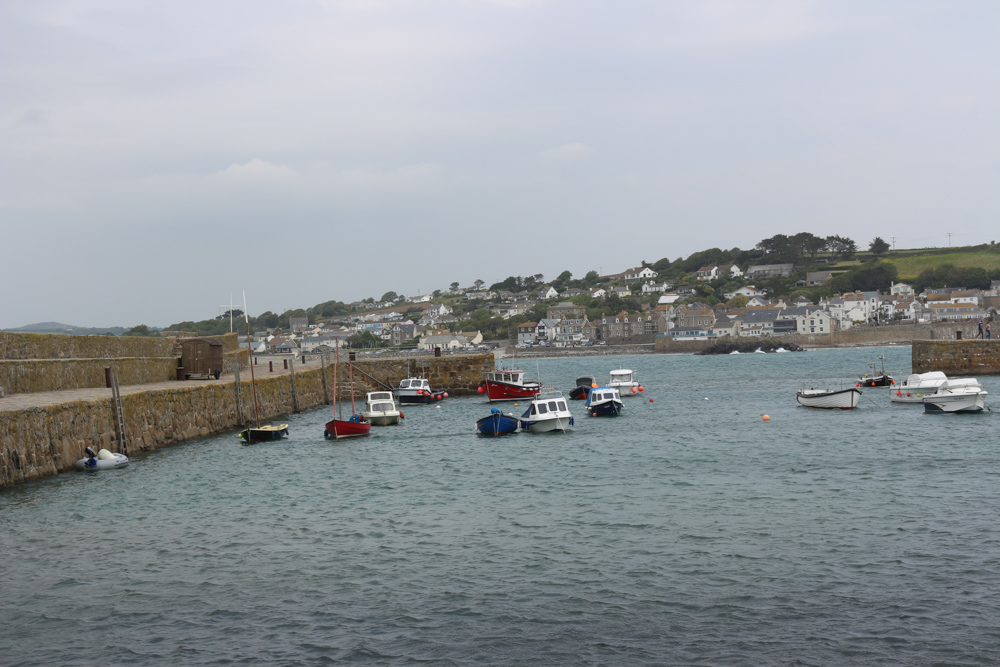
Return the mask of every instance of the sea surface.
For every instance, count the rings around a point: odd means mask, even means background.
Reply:
[[[330,407],[288,416],[291,438],[279,444],[241,446],[233,432],[137,456],[125,470],[66,474],[0,491],[0,665],[208,664],[537,665],[996,665],[1000,657],[1000,414],[925,415],[919,406],[890,406],[888,389],[866,389],[859,410],[829,412],[796,406],[796,388],[849,386],[879,354],[899,380],[910,371],[909,347],[884,347],[719,356],[662,355],[530,360],[524,369],[568,393],[578,375],[594,374],[602,381],[617,366],[635,369],[644,388],[619,418],[592,418],[574,401],[575,427],[568,433],[475,436],[473,422],[491,409],[480,396],[447,399],[439,405],[406,407],[403,425],[374,429],[371,438],[333,443],[321,437]],[[997,410],[1000,378],[988,377],[989,405]]]

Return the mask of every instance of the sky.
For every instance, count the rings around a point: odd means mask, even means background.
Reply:
[[[777,233],[850,236],[864,248],[878,235],[900,248],[948,246],[1000,241],[1000,3],[992,1],[810,1],[368,0],[165,2],[36,0],[0,3],[0,242],[2,246],[0,329],[53,320],[82,327],[157,326],[214,317],[245,290],[250,314],[375,297],[390,291],[409,295],[516,275],[609,273],[714,247],[747,248]]]

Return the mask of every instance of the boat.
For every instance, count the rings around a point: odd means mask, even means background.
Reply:
[[[574,419],[567,406],[566,399],[560,391],[554,391],[536,395],[531,401],[529,408],[522,415],[519,422],[520,430],[535,433],[557,431],[566,431],[569,427],[574,425]]]
[[[583,400],[587,398],[592,388],[597,386],[596,378],[593,376],[584,376],[577,378],[576,385],[573,390],[570,391],[569,398],[572,400]]]
[[[259,415],[259,411],[254,372],[254,359],[252,349],[248,313],[246,305],[245,290],[243,296],[244,306],[243,310],[245,319],[247,334],[248,358],[251,374],[251,382],[255,413],[255,426],[248,426],[239,433],[237,437],[242,440],[244,445],[248,445],[258,442],[267,442],[280,440],[288,436],[288,424],[282,424],[277,426],[267,425],[261,426]]]
[[[898,386],[897,390],[891,397],[891,401],[895,403],[914,403],[919,404],[923,402],[923,398],[936,392],[939,387],[948,380],[945,373],[937,371],[918,374],[911,374]]]
[[[893,377],[886,373],[884,367],[884,355],[880,355],[878,359],[881,361],[881,370],[877,368],[877,362],[872,362],[868,364],[871,370],[871,374],[867,373],[857,379],[857,386],[864,387],[888,387],[895,384]]]
[[[117,453],[113,453],[106,449],[100,449],[96,454],[91,447],[88,446],[84,448],[88,456],[76,461],[74,465],[75,469],[82,471],[94,471],[120,468],[129,465],[129,459],[123,454]]]
[[[398,424],[401,418],[405,418],[402,412],[398,410],[394,401],[393,393],[389,391],[369,392],[366,397],[366,407],[362,414],[372,425],[381,426]]]
[[[510,369],[499,369],[488,373],[486,379],[479,384],[478,393],[485,393],[490,402],[511,400],[530,399],[539,393],[541,389],[540,383],[536,381],[525,381],[524,377],[526,372],[522,370]]]
[[[350,382],[351,396],[351,415],[348,420],[343,420],[343,402],[341,402],[340,411],[338,415],[337,406],[338,368],[339,363],[339,345],[335,349],[334,379],[333,388],[333,412],[336,417],[325,424],[324,438],[337,439],[342,439],[369,435],[372,424],[363,415],[356,412],[354,400],[353,371],[353,365],[349,363],[351,378]]]
[[[246,442],[245,444],[274,441],[280,440],[288,436],[288,424],[282,424],[277,426],[267,425],[256,427],[248,427],[240,432],[238,437]]]
[[[401,404],[423,404],[436,402],[448,397],[448,393],[444,391],[433,391],[430,386],[428,380],[424,378],[406,378],[401,380],[399,385],[395,392],[397,400]]]
[[[859,404],[862,393],[855,386],[847,389],[840,390],[820,389],[805,389],[797,391],[797,402],[806,407],[828,409],[853,409]]]
[[[635,395],[643,389],[635,378],[632,370],[619,368],[610,372],[610,379],[607,386],[619,390],[621,396],[630,396]]]
[[[518,420],[515,416],[502,413],[498,408],[492,408],[490,415],[477,420],[476,425],[477,432],[484,435],[490,435],[497,436],[516,432],[518,428]]]
[[[586,406],[589,414],[594,417],[605,416],[616,416],[620,415],[624,406],[618,389],[607,386],[592,389],[586,401]]]
[[[985,397],[987,393],[975,378],[958,378],[949,380],[942,384],[935,393],[923,397],[922,401],[926,413],[966,413],[981,412],[985,407]]]

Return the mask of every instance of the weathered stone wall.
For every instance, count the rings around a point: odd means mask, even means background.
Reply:
[[[941,371],[950,376],[989,375],[1000,375],[1000,340],[963,340],[944,341],[914,341],[912,348],[912,373],[922,373],[932,371]]]
[[[0,386],[5,394],[41,392],[106,386],[105,368],[112,367],[117,373],[120,386],[161,382],[175,379],[180,353],[180,339],[148,337],[81,336],[53,334],[23,334],[0,332]],[[249,354],[247,350],[238,348],[238,336],[234,333],[212,338],[223,342],[225,370],[229,371],[233,362],[238,361],[245,369]]]
[[[0,332],[0,359],[10,360],[47,359],[66,359],[144,357],[173,357],[174,343],[172,339],[155,337],[103,336],[79,336],[56,334],[40,334]]]
[[[77,401],[22,410],[0,411],[0,487],[70,470],[77,459],[84,457],[84,447],[118,449],[110,392],[107,400]],[[173,387],[123,394],[122,399],[130,454],[237,428],[254,420],[254,401],[249,372],[242,372],[239,389],[242,399],[242,416],[237,403],[237,386],[235,382]],[[364,373],[395,386],[404,377],[419,375],[429,379],[434,389],[444,389],[457,395],[473,393],[487,372],[495,367],[492,353],[435,358],[363,360],[355,362],[355,400],[363,400],[365,392],[374,389]],[[295,373],[295,394],[290,374],[258,377],[256,381],[257,403],[261,421],[325,404],[333,387],[333,368],[332,363],[325,368],[327,391],[324,391],[323,367]],[[348,365],[342,361],[338,369],[339,385],[338,400],[350,400]]]
[[[25,393],[106,386],[105,368],[112,367],[117,374],[120,386],[168,381],[175,379],[178,362],[176,358],[119,358],[109,359],[70,359],[58,360],[0,361],[0,385],[6,394]]]

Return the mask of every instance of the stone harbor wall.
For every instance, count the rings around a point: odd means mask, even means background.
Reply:
[[[26,393],[100,387],[106,386],[105,368],[112,367],[117,374],[120,386],[163,382],[175,379],[180,355],[180,339],[152,337],[80,336],[53,334],[29,334],[0,332],[0,388],[4,394]],[[249,352],[237,348],[238,339],[235,333],[210,338],[223,341],[226,370],[237,360],[245,369]]]
[[[106,400],[74,401],[19,410],[0,411],[0,487],[71,470],[75,461],[83,457],[85,446],[118,450],[113,408],[109,390]],[[254,399],[249,372],[242,372],[239,385],[234,381],[191,386],[175,386],[122,394],[122,404],[130,455],[176,443],[239,428],[254,421]],[[459,395],[475,393],[479,383],[495,365],[492,353],[411,359],[360,360],[355,363],[355,399],[363,402],[365,393],[379,388],[368,376],[395,386],[403,377],[418,376],[429,378],[432,388]],[[333,390],[333,363],[290,375],[289,373],[256,378],[257,407],[262,423],[327,403]],[[348,365],[342,361],[338,369],[339,383],[338,400],[350,400]]]
[[[978,375],[1000,375],[1000,340],[966,340],[954,340],[914,341],[912,348],[912,373],[940,371],[951,377]]]

